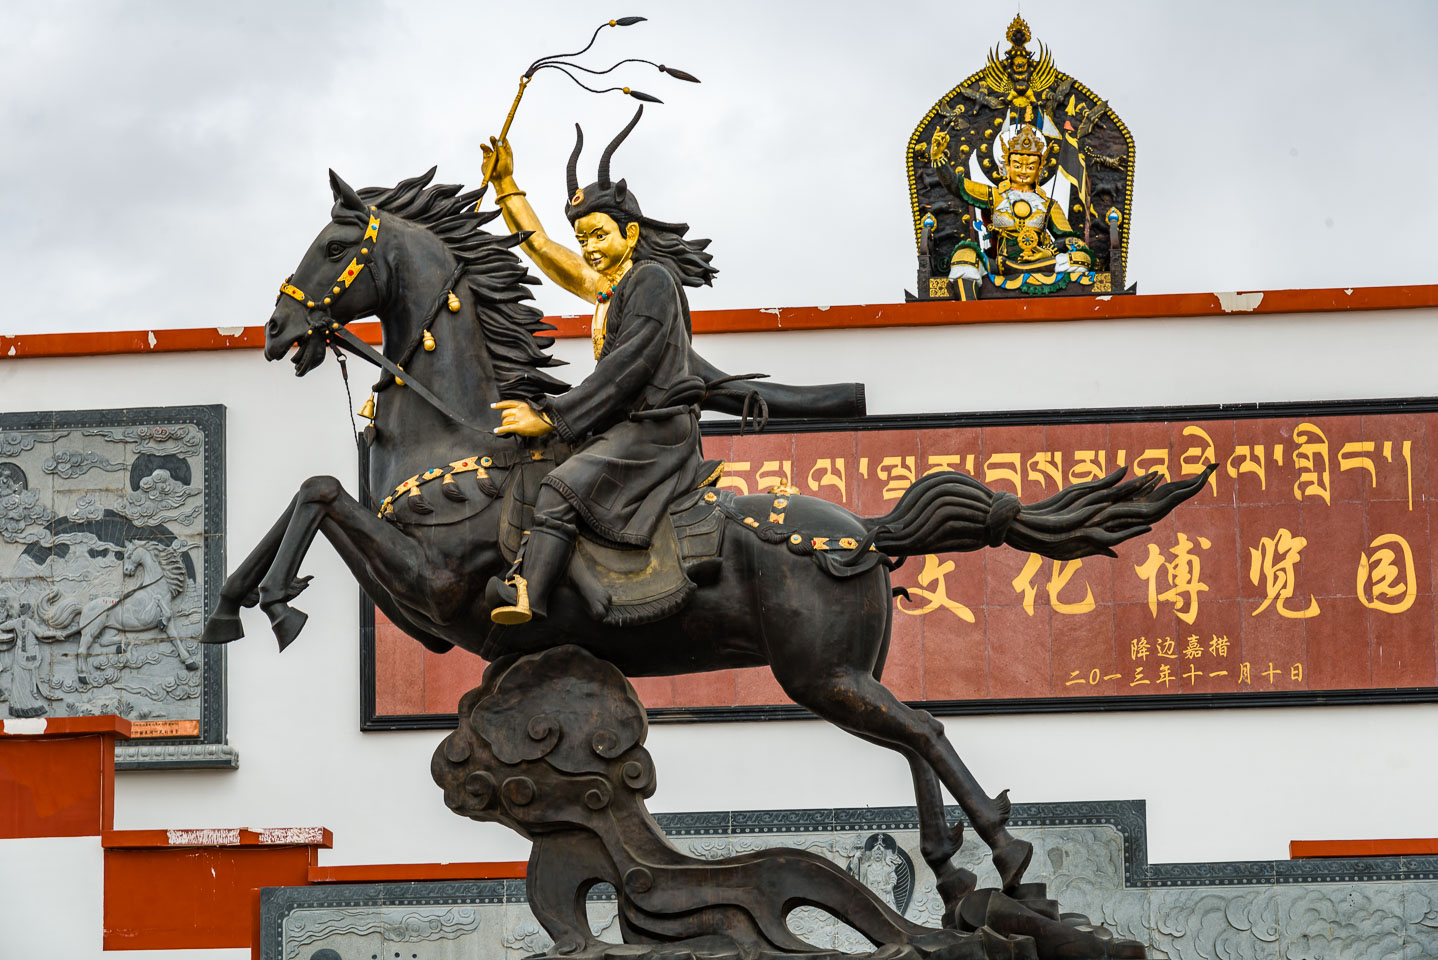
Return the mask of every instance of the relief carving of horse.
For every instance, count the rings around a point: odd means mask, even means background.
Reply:
[[[250,554],[227,579],[205,629],[205,642],[230,642],[242,636],[239,607],[259,604],[283,648],[295,639],[306,617],[289,603],[305,586],[299,568],[317,533],[330,541],[366,592],[391,621],[432,651],[463,649],[496,660],[573,643],[630,676],[670,675],[766,665],[791,699],[861,738],[900,752],[911,765],[925,856],[950,914],[976,879],[951,863],[963,830],[945,819],[941,788],[950,791],[991,853],[1006,890],[1019,887],[1033,849],[1010,833],[1007,792],[990,798],[960,758],[934,718],[899,701],[881,682],[893,611],[890,568],[904,557],[1005,545],[1059,560],[1112,553],[1112,546],[1139,535],[1203,485],[1208,473],[1161,486],[1155,474],[1122,481],[1123,470],[1029,505],[956,472],[930,474],[914,484],[886,517],[864,518],[819,498],[789,495],[782,527],[768,522],[775,496],[696,495],[722,514],[722,550],[683,607],[659,620],[619,626],[598,622],[590,602],[571,583],[554,591],[547,619],[492,630],[484,585],[511,566],[501,544],[505,491],[525,485],[568,453],[562,445],[493,435],[500,418],[490,403],[565,388],[544,370],[553,364],[539,311],[524,303],[532,278],[512,251],[521,236],[487,234],[482,227],[497,214],[475,213],[477,194],[431,183],[433,171],[393,187],[354,190],[332,173],[332,214],[288,279],[266,328],[265,358],[274,362],[293,352],[295,375],[307,375],[337,345],[359,352],[343,325],[358,317],[378,316],[386,359],[402,370],[403,387],[383,380],[368,450],[368,491],[392,502],[384,517],[349,494],[334,476],[310,477]],[[783,397],[782,385],[756,386],[773,401]],[[704,406],[732,410],[733,401],[714,396]],[[436,349],[416,349],[430,331]],[[816,539],[837,549],[817,553]]]
[[[186,589],[187,576],[180,550],[155,541],[128,541],[125,546],[122,569],[125,579],[138,581],[124,591],[120,597],[97,597],[83,603],[74,599],[61,600],[54,592],[41,603],[41,615],[47,622],[67,636],[79,633],[77,669],[79,682],[88,683],[88,657],[95,646],[128,645],[128,634],[160,628],[171,643],[187,670],[197,670],[199,665],[177,634],[173,622],[172,602]]]

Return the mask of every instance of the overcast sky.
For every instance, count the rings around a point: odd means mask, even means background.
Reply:
[[[714,288],[693,295],[695,309],[900,301],[914,282],[914,254],[904,166],[907,138],[934,101],[981,63],[1019,8],[1058,64],[1109,100],[1138,143],[1130,275],[1147,292],[1436,283],[1433,94],[1438,85],[1438,4],[1419,2],[1119,2],[784,2],[663,3],[617,0],[610,6],[555,0],[508,5],[473,2],[106,0],[0,0],[0,333],[257,325],[267,319],[276,288],[325,221],[330,203],[325,169],[332,166],[354,186],[388,185],[438,163],[441,181],[478,184],[481,142],[500,128],[522,69],[536,56],[579,48],[600,20],[643,14],[650,22],[602,34],[590,64],[639,55],[697,73],[700,87],[635,68],[623,81],[662,97],[613,161],[653,217],[690,222],[693,236],[710,236],[720,273]],[[633,99],[585,94],[551,71],[530,86],[511,133],[519,179],[549,229],[563,231],[564,164],[578,119],[590,138],[580,182],[592,180],[599,147],[630,117]],[[537,298],[547,313],[586,312],[577,300],[548,285]]]

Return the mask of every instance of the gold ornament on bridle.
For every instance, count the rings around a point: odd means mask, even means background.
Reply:
[[[322,297],[324,307],[331,306],[343,293],[347,291],[363,270],[372,260],[360,264],[356,255],[335,280],[331,288],[331,295]],[[302,303],[309,309],[313,309],[318,305],[300,289],[292,284],[290,276],[281,284],[279,290],[282,295],[287,295]],[[381,221],[375,214],[375,208],[371,207],[367,228],[361,243],[376,242]],[[368,256],[371,250],[367,245],[361,248],[360,255]]]

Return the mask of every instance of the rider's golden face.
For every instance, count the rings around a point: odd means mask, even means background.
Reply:
[[[1008,160],[1008,178],[1014,186],[1030,188],[1035,186],[1037,182],[1040,163],[1040,157],[1035,155],[1021,154],[1011,154]]]
[[[575,237],[580,249],[581,256],[588,265],[601,274],[610,274],[617,270],[628,257],[633,245],[625,233],[620,231],[617,222],[607,214],[595,212],[587,215],[574,222]],[[630,224],[631,230],[637,240],[637,224]]]

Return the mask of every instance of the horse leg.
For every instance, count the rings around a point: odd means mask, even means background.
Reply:
[[[928,822],[927,862],[944,864],[944,853],[957,849],[957,836],[946,825],[941,799],[929,776],[936,776],[958,803],[980,837],[991,848],[994,864],[1007,891],[1019,884],[1033,852],[1031,844],[1013,837],[1006,828],[1011,808],[1005,791],[996,798],[988,797],[944,735],[943,726],[930,715],[904,705],[876,678],[887,638],[891,604],[887,577],[866,578],[868,583],[832,581],[816,571],[809,590],[795,591],[792,580],[788,580],[791,596],[803,595],[798,603],[759,588],[755,604],[775,677],[792,700],[849,732],[897,750],[910,760],[916,787],[916,803],[922,805],[922,823]],[[957,890],[963,878],[949,873],[950,889]],[[930,767],[929,774],[917,767],[916,760]],[[832,611],[816,619],[814,611]]]
[[[960,901],[977,887],[977,878],[974,873],[953,863],[952,858],[962,846],[963,822],[952,824],[948,822],[939,779],[933,768],[922,757],[909,757],[913,777],[920,830],[920,853],[936,877],[936,888],[945,906],[944,925],[949,926],[956,922],[956,909]]]
[[[265,572],[258,582],[258,604],[268,617],[282,651],[295,639],[307,620],[307,614],[289,605],[287,592],[318,530],[326,506],[341,496],[347,496],[338,480],[331,476],[315,476],[303,481],[284,518],[284,528]],[[266,538],[266,544],[275,532],[273,528]]]
[[[92,624],[86,622],[79,631],[78,649],[76,654],[77,674],[77,681],[88,686],[89,682],[88,673],[88,663],[89,649],[93,639]]]
[[[220,596],[216,607],[206,622],[201,638],[202,643],[228,643],[243,637],[244,633],[239,614],[241,606],[253,606],[255,601],[252,595],[266,571],[270,568],[301,496],[298,492],[275,523],[245,559],[226,579],[220,589]],[[298,593],[297,589],[292,592],[290,599]]]
[[[333,512],[337,515],[322,522],[320,529],[350,570],[364,593],[375,602],[390,621],[408,635],[435,652],[444,652],[452,648],[453,644],[420,627],[390,592],[392,585],[403,582],[403,575],[385,561],[388,556],[396,556],[395,566],[407,566],[416,562],[412,554],[413,542],[403,538],[396,544],[395,530],[383,521],[378,521],[384,532],[376,532],[369,529],[369,522],[377,519],[372,512],[355,503],[353,511],[347,511],[344,504],[336,504]],[[354,518],[340,515],[350,512],[357,514]]]
[[[1019,884],[1032,855],[1032,845],[1011,835],[1006,827],[1011,812],[1006,790],[996,798],[989,798],[946,738],[941,724],[927,713],[908,707],[866,671],[840,667],[802,679],[778,677],[788,695],[820,716],[849,731],[867,735],[926,763],[957,801],[979,835],[991,849],[995,866],[1007,892]],[[941,851],[937,845],[932,852],[936,855]]]
[[[956,910],[959,902],[977,887],[977,878],[974,873],[953,863],[952,858],[962,846],[963,823],[949,824],[939,779],[933,769],[922,757],[900,750],[906,754],[913,778],[920,833],[920,853],[936,878],[936,889],[944,903],[943,926],[954,927],[958,920]],[[893,750],[894,744],[861,732],[848,730],[865,741]]]
[[[160,624],[166,636],[172,644],[186,670],[194,671],[199,669],[199,665],[182,643],[173,626],[173,618],[170,611],[166,611]]]
[[[268,616],[282,650],[294,640],[308,616],[287,604],[300,564],[323,523],[327,538],[336,543],[343,539],[360,549],[344,559],[353,571],[376,567],[391,583],[391,593],[396,585],[419,597],[428,589],[422,571],[426,563],[414,540],[401,534],[394,526],[360,505],[334,477],[319,476],[306,479],[296,496],[290,518],[271,565],[259,583],[258,603]]]
[[[936,878],[936,888],[944,904],[944,925],[951,926],[957,922],[955,910],[960,900],[977,887],[977,878],[973,873],[952,863],[952,858],[962,846],[963,823],[949,824],[939,780],[932,767],[920,756],[904,750],[911,769],[920,834],[920,853]],[[893,619],[893,607],[890,603],[886,608],[883,637],[872,673],[874,679],[881,682],[883,669],[889,648]],[[892,749],[894,745],[864,733],[848,731],[869,742]]]
[[[963,845],[963,822],[950,825],[937,773],[922,757],[910,754],[907,758],[911,768],[920,830],[920,853],[936,877],[936,888],[945,906],[945,925],[955,924],[957,919],[955,911],[960,900],[977,887],[977,878],[973,873],[952,863],[952,858]],[[880,682],[890,646],[894,616],[894,604],[884,604],[885,615],[882,640],[872,672],[873,679]]]

